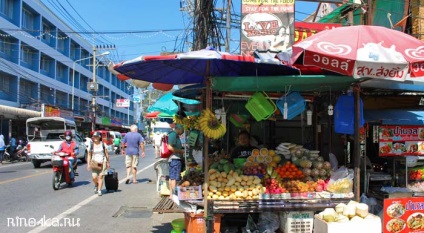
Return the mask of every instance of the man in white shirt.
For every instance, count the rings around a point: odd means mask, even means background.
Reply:
[[[155,151],[155,157],[156,159],[160,158],[160,151],[161,141],[163,134],[159,132],[156,132],[154,135],[153,140]]]

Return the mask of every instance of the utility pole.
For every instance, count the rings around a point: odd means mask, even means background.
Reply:
[[[228,0],[226,16],[226,37],[225,50],[226,52],[230,52],[231,27],[231,10],[232,0]]]
[[[115,45],[106,45],[101,46],[95,46],[93,47],[92,64],[92,82],[88,82],[88,87],[92,92],[92,98],[91,107],[92,115],[91,130],[93,133],[96,129],[96,109],[97,105],[96,102],[98,87],[96,71],[98,64],[97,60],[96,55],[97,50],[113,50],[116,48]],[[100,53],[99,57],[102,56],[109,54],[106,52],[101,54]]]
[[[92,65],[93,63],[92,78],[92,82],[94,86],[92,96],[92,122],[91,131],[93,132],[95,131],[96,121],[96,98],[98,87],[96,75],[96,65],[97,63],[96,58],[96,54],[97,48],[95,47],[93,47],[93,60]]]

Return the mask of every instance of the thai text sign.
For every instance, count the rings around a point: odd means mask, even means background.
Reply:
[[[126,108],[130,107],[130,100],[128,99],[116,99],[116,107],[119,108]]]
[[[380,126],[379,129],[379,156],[394,156],[417,155],[424,155],[424,127],[418,126]]]
[[[383,233],[391,233],[395,232],[399,233],[420,232],[424,232],[424,197],[409,197],[407,198],[394,198],[384,199],[383,214]]]

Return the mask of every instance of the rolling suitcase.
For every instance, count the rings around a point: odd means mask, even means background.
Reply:
[[[105,186],[108,193],[110,189],[111,190],[117,191],[118,189],[118,184],[119,182],[118,177],[118,173],[114,170],[116,169],[110,168],[107,172],[106,176],[105,174],[105,180],[104,178]]]

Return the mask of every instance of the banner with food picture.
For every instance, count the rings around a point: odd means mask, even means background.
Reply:
[[[424,126],[379,126],[379,156],[395,156],[418,155],[424,155]]]
[[[406,232],[423,233],[424,231],[424,197],[409,197],[407,198],[394,198],[384,199],[383,212],[384,210],[383,221],[383,233],[408,233]]]

